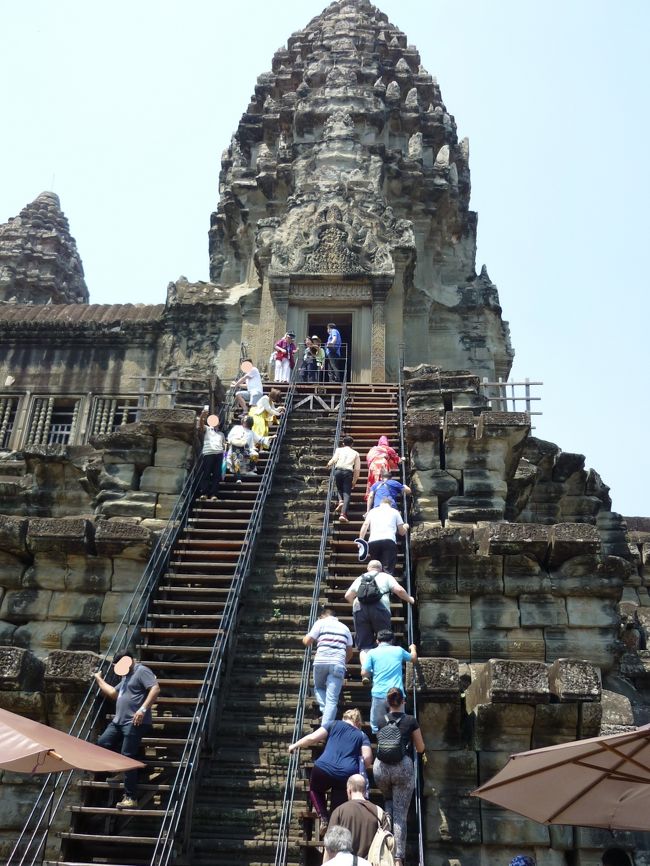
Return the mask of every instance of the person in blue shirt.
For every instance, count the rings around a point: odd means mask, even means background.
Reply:
[[[341,340],[341,335],[334,323],[328,323],[327,328],[328,335],[325,352],[326,354],[326,368],[329,380],[337,382],[341,380],[340,370]]]
[[[367,500],[368,510],[379,505],[383,498],[388,497],[392,500],[394,508],[400,510],[402,502],[402,494],[411,495],[411,488],[392,478],[392,474],[390,470],[385,469],[380,472],[380,479],[371,486]]]
[[[370,720],[372,732],[376,733],[382,725],[386,712],[386,697],[390,689],[397,688],[404,694],[403,669],[403,662],[408,661],[415,663],[417,659],[417,652],[415,644],[410,644],[408,652],[398,646],[393,645],[394,634],[390,629],[380,630],[377,636],[378,646],[367,653],[361,674],[365,685],[372,679]]]

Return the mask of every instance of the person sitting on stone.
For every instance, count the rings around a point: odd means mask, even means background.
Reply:
[[[389,816],[378,806],[365,799],[366,779],[359,773],[349,777],[346,790],[348,801],[335,809],[331,814],[330,823],[332,827],[337,826],[346,827],[352,834],[352,850],[361,857],[367,857],[369,849],[379,825],[386,830],[391,830]],[[323,864],[331,859],[326,849],[323,859]]]
[[[258,368],[254,366],[250,357],[241,361],[241,370],[243,374],[241,378],[231,383],[232,387],[236,388],[244,384],[246,385],[246,390],[236,391],[234,397],[241,409],[246,412],[250,406],[254,406],[262,396],[263,392],[263,386],[260,372]]]
[[[359,652],[361,666],[363,668],[367,652],[375,646],[377,636],[382,630],[391,630],[391,619],[390,598],[391,592],[411,606],[416,602],[397,581],[392,575],[382,571],[382,563],[378,560],[371,560],[365,573],[357,577],[345,593],[345,600],[352,604],[355,633],[355,644]]]
[[[324,839],[325,854],[322,862],[328,862],[337,866],[370,866],[369,862],[361,856],[358,856],[353,847],[352,833],[346,827],[333,825],[327,832]]]
[[[380,478],[372,485],[368,494],[367,505],[368,510],[378,506],[382,499],[387,496],[391,498],[393,507],[401,512],[402,498],[404,494],[411,495],[411,488],[392,477],[392,472],[386,468],[380,471]]]
[[[152,721],[151,708],[160,693],[160,688],[155,674],[146,666],[137,662],[132,652],[120,652],[113,657],[114,672],[122,678],[116,687],[109,685],[99,672],[94,672],[94,677],[103,695],[116,702],[116,710],[112,720],[98,740],[98,745],[134,759],[138,758],[142,737],[151,729]],[[124,775],[124,795],[121,801],[116,804],[118,809],[137,809],[138,783],[138,769],[127,771]]]
[[[272,388],[268,395],[265,393],[249,411],[249,415],[253,421],[253,430],[259,437],[269,437],[269,432],[270,424],[276,422],[279,417],[285,412],[285,407],[276,405],[282,395],[278,389]]]
[[[253,418],[246,416],[241,423],[233,425],[227,436],[228,449],[226,459],[228,470],[233,473],[236,483],[242,484],[241,475],[257,476],[257,473],[252,466],[260,456],[256,446],[268,448],[271,437],[258,435],[253,429]]]

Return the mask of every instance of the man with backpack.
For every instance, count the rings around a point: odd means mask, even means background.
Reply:
[[[383,723],[386,712],[386,697],[389,691],[394,688],[399,689],[404,693],[403,672],[403,662],[408,661],[415,663],[417,659],[417,652],[415,644],[410,644],[408,652],[398,646],[393,645],[394,636],[392,631],[388,629],[380,631],[378,635],[378,646],[367,653],[362,668],[362,677],[372,679],[370,720],[372,732],[376,733]]]
[[[330,826],[344,826],[352,833],[352,850],[361,857],[369,859],[368,854],[379,829],[383,830],[385,835],[390,836],[390,820],[386,812],[376,805],[365,799],[366,779],[360,774],[355,774],[349,777],[346,788],[348,801],[337,807],[332,813],[330,819]],[[326,852],[322,863],[327,862],[330,858]]]
[[[391,629],[390,594],[394,594],[405,602],[412,605],[415,601],[397,581],[393,576],[383,571],[380,560],[371,560],[365,573],[356,578],[345,594],[345,600],[352,604],[355,633],[355,643],[360,654],[360,661],[363,669],[367,652],[376,645],[376,637],[380,631]]]

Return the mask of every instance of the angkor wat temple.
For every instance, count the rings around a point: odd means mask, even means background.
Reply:
[[[222,158],[218,202],[209,222],[210,282],[172,281],[161,304],[92,305],[79,254],[57,196],[46,191],[0,229],[0,707],[94,739],[107,713],[90,686],[92,672],[131,640],[162,682],[154,729],[145,742],[141,808],[123,816],[114,807],[119,787],[87,776],[73,776],[58,809],[37,798],[41,780],[4,772],[0,813],[0,858],[4,862],[143,864],[308,864],[320,862],[318,828],[306,800],[307,782],[288,760],[287,745],[319,719],[306,689],[303,637],[317,601],[332,601],[345,621],[352,619],[342,594],[361,570],[353,543],[365,510],[357,489],[349,528],[329,519],[327,459],[342,431],[366,449],[383,432],[404,449],[412,497],[409,542],[399,568],[417,600],[412,621],[396,603],[392,615],[402,641],[414,635],[421,661],[407,674],[428,752],[409,832],[409,866],[484,866],[527,852],[542,866],[598,866],[606,849],[620,849],[635,866],[650,865],[650,838],[642,833],[539,824],[469,796],[517,751],[623,730],[650,722],[650,519],[625,519],[612,511],[608,487],[582,456],[531,435],[531,402],[509,403],[497,383],[508,380],[514,354],[495,283],[475,264],[477,216],[470,208],[469,148],[417,51],[369,0],[336,0],[274,54],[271,70],[258,77],[253,95]],[[287,330],[324,336],[327,322],[336,322],[346,345],[347,384],[294,384],[283,389],[290,410],[259,476],[236,488],[226,475],[221,502],[199,502],[196,495],[196,417],[204,405],[221,408],[244,355],[266,372],[273,343]],[[367,717],[369,696],[353,660],[339,708],[359,706]],[[36,800],[38,850],[20,835]]]

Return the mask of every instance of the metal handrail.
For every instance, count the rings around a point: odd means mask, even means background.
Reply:
[[[236,620],[242,593],[248,577],[262,523],[262,513],[273,482],[273,478],[293,401],[297,376],[297,364],[294,369],[285,402],[285,411],[280,420],[277,431],[257,494],[222,615],[221,627],[212,649],[186,740],[185,746],[179,760],[180,765],[172,786],[151,861],[152,866],[167,866],[172,855],[176,833],[188,795],[192,788],[198,768],[200,748],[203,744],[213,708],[212,704],[234,636],[233,626]]]
[[[401,482],[406,485],[406,468],[405,453],[403,381],[404,353],[404,346],[402,345],[399,352],[398,375],[398,399],[400,450],[402,457],[400,464]],[[424,866],[423,823],[422,810],[422,779],[416,754],[414,758],[416,819],[418,830],[418,853],[420,866]],[[404,563],[405,589],[412,596],[412,580],[410,556],[410,547],[407,535],[404,546]],[[414,643],[414,628],[413,613],[411,605],[407,605],[407,638],[409,646]],[[416,671],[414,666],[411,694],[413,709],[413,716],[417,718],[417,692]],[[408,523],[408,507],[406,494],[402,491],[402,518]]]
[[[289,757],[278,834],[275,862],[275,866],[285,866],[289,841],[289,835],[295,790],[295,785],[300,764],[299,750],[294,750]],[[331,520],[330,505],[335,485],[335,468],[332,468],[329,478],[324,511],[323,525],[309,616],[308,632],[312,627],[318,616],[318,612],[322,582],[326,571],[325,559],[329,541]],[[304,653],[292,739],[292,743],[301,737],[304,723],[305,706],[309,690],[309,677],[311,665],[311,646],[307,646]],[[347,372],[345,368],[342,372],[341,391],[334,442],[338,444],[341,438],[347,393]]]
[[[153,549],[150,558],[132,595],[129,604],[99,665],[99,670],[104,677],[109,673],[111,664],[108,660],[119,650],[129,645],[144,622],[151,594],[165,568],[180,533],[184,528],[201,479],[202,471],[201,462],[195,453],[195,461],[170,516]],[[31,866],[38,862],[45,847],[50,827],[60,808],[72,778],[72,772],[47,775],[20,834],[9,855],[6,866]],[[96,727],[102,712],[104,699],[95,682],[91,682],[69,729],[70,734],[81,739],[87,739]],[[232,413],[234,402],[234,390],[231,386],[219,413],[221,426],[225,426]],[[29,827],[35,816],[36,822],[30,833]],[[18,852],[24,843],[25,847],[21,857]],[[34,844],[36,849],[29,855]],[[49,781],[56,776],[53,784]]]

